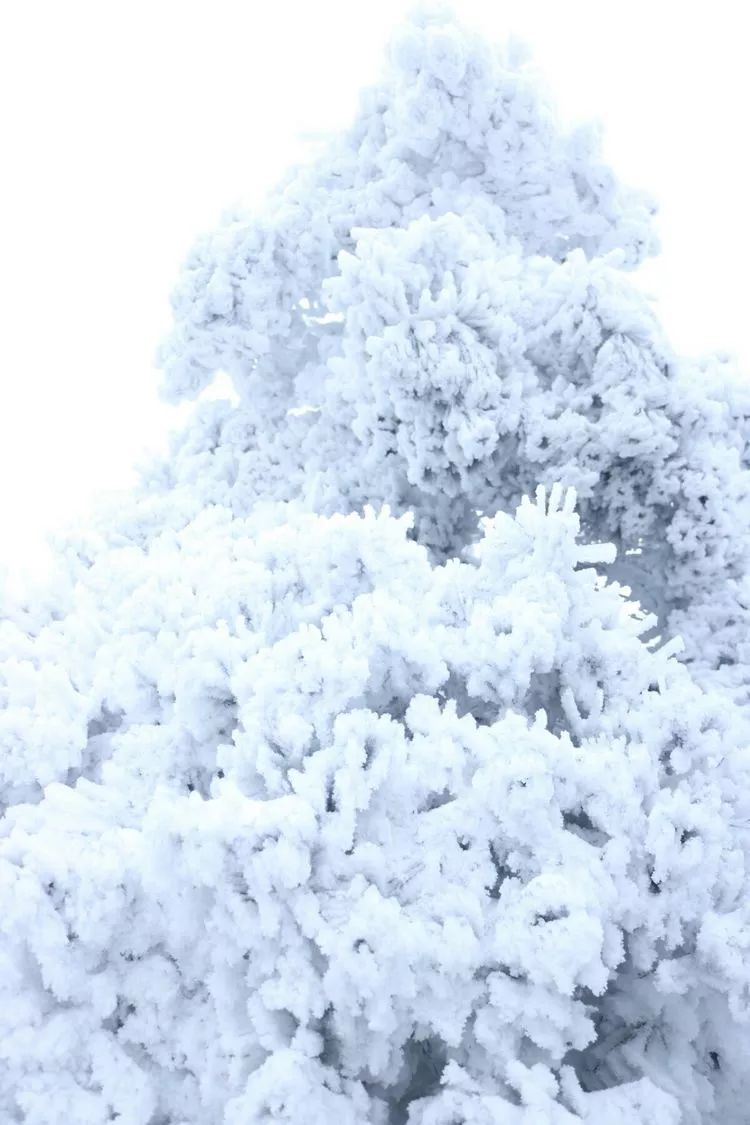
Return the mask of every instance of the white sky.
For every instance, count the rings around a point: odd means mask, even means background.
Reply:
[[[168,293],[194,236],[215,224],[223,208],[240,198],[258,198],[303,151],[300,133],[333,130],[350,120],[359,88],[375,76],[383,45],[410,5],[404,0],[319,0],[314,4],[277,0],[133,0],[118,4],[101,0],[28,0],[4,5],[0,23],[0,153],[0,340],[4,394],[0,414],[0,560],[32,570],[42,565],[44,533],[83,514],[96,491],[127,485],[143,449],[160,447],[176,413],[157,400],[153,351],[169,322]],[[745,314],[750,237],[744,216],[750,192],[746,119],[750,98],[743,5],[733,0],[689,3],[670,0],[463,0],[457,6],[466,22],[501,40],[509,31],[528,41],[566,119],[604,121],[606,154],[624,180],[653,192],[661,203],[662,255],[643,274],[674,343],[686,353],[718,349],[738,353],[750,372],[750,333]]]

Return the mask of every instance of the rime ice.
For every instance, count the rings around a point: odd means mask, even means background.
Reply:
[[[750,394],[722,363],[690,364],[675,356],[625,272],[655,249],[649,200],[620,186],[599,157],[593,133],[565,134],[524,66],[439,17],[413,20],[395,40],[381,86],[364,94],[357,122],[310,166],[293,172],[259,216],[237,216],[195,247],[174,295],[175,330],[163,350],[166,393],[189,398],[226,371],[238,401],[201,403],[165,462],[151,466],[136,491],[61,545],[58,583],[32,605],[8,604],[0,630],[0,994],[0,1118],[37,1125],[251,1125],[401,1125],[742,1125],[748,1100],[750,933],[748,926],[748,426]]]

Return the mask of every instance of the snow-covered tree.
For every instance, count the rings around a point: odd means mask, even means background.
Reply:
[[[619,563],[614,571],[669,628],[671,614],[686,643],[686,657],[710,672],[722,665],[739,691],[750,619],[748,586],[750,391],[719,361],[699,366],[678,360],[663,337],[650,306],[624,273],[655,247],[649,202],[620,188],[599,158],[591,131],[564,134],[526,72],[479,41],[439,24],[409,28],[396,42],[384,86],[365,95],[359,119],[314,165],[295,172],[261,217],[238,215],[196,246],[175,296],[176,328],[165,351],[166,389],[173,398],[195,395],[222,369],[232,377],[241,408],[207,411],[170,470],[177,482],[203,480],[203,495],[245,513],[260,496],[305,497],[316,511],[358,510],[366,501],[416,513],[415,535],[441,558],[455,554],[476,535],[476,512],[510,511],[539,484],[562,480],[576,488],[587,536],[617,544]]]
[[[365,95],[355,125],[282,186],[259,217],[236,216],[193,251],[175,298],[175,333],[164,349],[165,387],[173,398],[196,396],[222,370],[233,378],[235,402],[201,402],[170,455],[85,533],[62,544],[55,585],[25,605],[7,603],[0,629],[0,995],[0,1119],[32,1125],[303,1125],[679,1125],[741,1125],[750,1093],[750,758],[748,751],[748,391],[724,363],[690,364],[675,357],[626,272],[654,248],[649,201],[620,187],[598,156],[595,135],[563,131],[521,58],[495,51],[442,17],[416,18],[396,39],[381,86]]]

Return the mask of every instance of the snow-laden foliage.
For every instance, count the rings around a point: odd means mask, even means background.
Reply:
[[[655,248],[648,200],[620,187],[600,159],[592,132],[564,132],[521,59],[497,52],[442,18],[421,18],[397,36],[381,86],[365,95],[353,128],[287,179],[259,216],[236,215],[192,253],[175,296],[175,331],[163,351],[167,394],[190,398],[227,371],[237,400],[199,403],[167,460],[151,467],[139,488],[62,545],[54,584],[23,604],[7,602],[0,628],[0,1120],[38,1125],[367,1125],[743,1125],[750,1092],[750,789],[747,716],[750,638],[750,392],[726,363],[676,358],[626,272]]]
[[[750,391],[722,363],[690,364],[671,354],[647,301],[622,272],[654,247],[647,201],[620,188],[598,157],[591,132],[564,133],[524,67],[453,28],[427,20],[397,37],[382,86],[364,96],[357,122],[308,167],[295,171],[261,216],[235,216],[194,250],[175,295],[176,328],[164,351],[167,392],[174,397],[195,395],[220,369],[232,375],[240,406],[210,407],[196,422],[155,486],[185,488],[198,506],[210,499],[245,515],[260,498],[304,498],[313,510],[329,514],[387,502],[395,513],[415,512],[415,535],[441,559],[456,554],[476,536],[476,514],[511,510],[541,482],[575,486],[587,536],[618,545],[619,562],[613,571],[670,631],[684,634],[686,659],[732,683],[736,694],[746,694],[743,639],[750,629],[750,591],[745,584],[750,540]]]
[[[287,396],[306,362],[320,361],[327,332],[315,321],[324,281],[337,272],[337,255],[355,248],[357,228],[385,229],[454,213],[474,215],[493,239],[513,238],[525,255],[546,255],[558,262],[575,248],[594,258],[617,248],[626,264],[633,266],[655,245],[649,222],[654,207],[640,195],[623,191],[598,155],[597,135],[587,128],[566,135],[522,68],[473,37],[429,20],[408,26],[393,43],[388,74],[381,86],[364,94],[358,119],[348,133],[332,144],[318,163],[293,174],[261,219],[249,222],[241,216],[196,246],[175,297],[177,324],[167,366],[169,392],[177,396],[193,394],[210,381],[217,367],[228,366],[241,382],[257,371],[270,396]]]
[[[7,792],[28,798],[8,808],[2,823],[0,880],[3,923],[0,1112],[4,1120],[52,1123],[249,1122],[573,1123],[738,1121],[747,1060],[746,849],[733,821],[748,812],[750,781],[732,713],[704,697],[668,651],[651,651],[638,637],[647,625],[591,568],[610,552],[578,545],[578,517],[556,491],[487,522],[474,560],[436,566],[389,514],[325,518],[285,511],[283,523],[254,525],[217,510],[143,548],[111,548],[91,567],[65,620],[41,628],[8,677],[13,714],[32,709],[27,743],[4,762]],[[68,678],[44,673],[51,653]]]

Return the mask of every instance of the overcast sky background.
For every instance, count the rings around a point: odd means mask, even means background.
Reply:
[[[144,450],[159,448],[179,414],[158,402],[154,350],[169,323],[168,294],[192,240],[237,199],[259,200],[289,164],[304,155],[303,133],[335,130],[352,118],[359,88],[375,78],[385,42],[411,5],[404,0],[320,0],[314,5],[282,0],[131,0],[126,4],[91,0],[26,0],[4,6],[0,21],[1,173],[0,184],[0,338],[3,390],[0,418],[0,559],[18,568],[40,568],[45,532],[84,515],[96,491],[127,485]],[[696,3],[589,0],[461,0],[462,20],[499,40],[512,33],[528,42],[566,120],[602,120],[606,155],[624,181],[651,191],[661,203],[662,256],[641,271],[675,346],[690,354],[717,349],[737,353],[750,374],[750,334],[746,306],[750,237],[746,215],[750,193],[746,118],[750,99],[744,6],[730,0]]]

